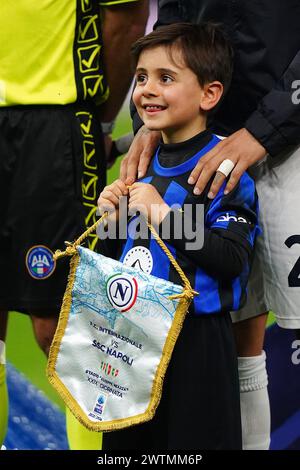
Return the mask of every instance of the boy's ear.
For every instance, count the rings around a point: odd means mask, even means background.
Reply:
[[[215,107],[221,98],[223,94],[223,87],[222,83],[218,81],[216,81],[209,83],[205,84],[202,90],[203,91],[202,96],[200,102],[200,109],[204,111],[209,111]]]

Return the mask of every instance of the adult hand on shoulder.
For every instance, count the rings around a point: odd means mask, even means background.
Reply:
[[[120,179],[128,185],[133,184],[137,177],[142,178],[145,174],[155,150],[162,134],[158,131],[152,131],[143,126],[142,126],[137,133],[133,141],[127,154],[123,159],[121,163],[120,174]]]
[[[212,199],[216,196],[226,177],[223,173],[217,171],[221,163],[225,160],[229,160],[235,165],[223,193],[227,194],[234,189],[244,172],[251,166],[266,156],[267,152],[265,148],[257,141],[247,129],[243,128],[234,133],[229,137],[223,140],[219,143],[203,157],[198,162],[191,174],[188,180],[189,184],[195,184],[194,193],[198,195],[202,193],[212,176],[216,173],[215,177],[210,187],[208,197]]]

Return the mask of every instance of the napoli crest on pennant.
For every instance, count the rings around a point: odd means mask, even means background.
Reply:
[[[113,307],[122,312],[125,312],[132,308],[136,301],[137,297],[138,289],[138,285],[136,280],[134,277],[127,274],[120,273],[110,277],[107,282],[106,286],[106,290],[108,298]]]

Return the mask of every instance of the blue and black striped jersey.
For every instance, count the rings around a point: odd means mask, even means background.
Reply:
[[[207,198],[210,182],[201,196],[194,196],[192,186],[187,183],[188,176],[200,158],[218,143],[219,139],[214,135],[209,134],[208,142],[195,154],[178,165],[170,167],[162,166],[159,156],[160,148],[156,152],[145,178],[139,181],[154,185],[166,203],[172,207],[175,203],[181,210],[173,209],[158,228],[168,247],[198,293],[193,302],[193,311],[197,314],[209,314],[239,309],[244,304],[251,256],[258,230],[258,203],[253,180],[245,172],[236,188],[229,195],[224,195],[225,183],[213,201]],[[167,257],[154,238],[149,235],[148,239],[135,238],[139,218],[135,217],[129,221],[127,241],[123,244],[120,260],[126,264],[130,265],[156,276],[181,284],[180,278]],[[193,233],[203,232],[203,245],[201,249],[191,247],[187,249],[187,242],[194,242],[188,239],[183,229],[182,236],[178,237],[178,231],[182,222],[193,228]],[[204,226],[198,222],[195,215],[201,204],[204,211]],[[167,221],[171,230],[168,236],[163,236],[163,226]]]

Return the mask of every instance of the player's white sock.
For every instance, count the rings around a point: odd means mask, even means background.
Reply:
[[[264,350],[260,356],[246,357],[239,357],[238,362],[240,389],[242,427],[243,450],[268,450],[270,443],[270,431],[271,427],[270,416],[270,409],[268,392],[267,388],[268,382],[266,367],[266,356]]]
[[[6,380],[5,359],[5,343],[0,339],[0,449],[4,439],[7,431],[8,413],[8,397]]]

